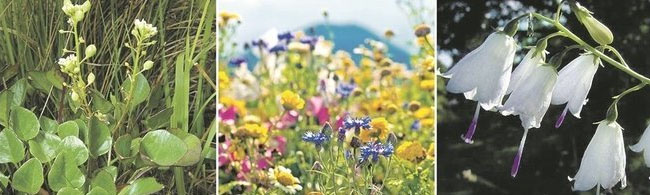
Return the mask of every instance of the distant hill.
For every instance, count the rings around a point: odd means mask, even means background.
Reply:
[[[363,27],[356,25],[349,24],[339,25],[335,25],[315,24],[317,25],[310,26],[303,29],[305,32],[309,32],[311,28],[316,35],[324,36],[326,39],[330,39],[330,30],[334,36],[333,43],[334,41],[334,51],[339,50],[343,50],[349,52],[354,60],[358,63],[361,57],[352,53],[354,48],[364,43],[367,38],[384,42],[388,46],[389,55],[393,61],[405,64],[410,68],[409,60],[410,56],[407,51],[403,50],[381,36],[383,35],[378,35]],[[250,63],[251,68],[257,61],[256,57],[249,51],[245,56]],[[283,29],[279,29],[280,32],[283,32]]]

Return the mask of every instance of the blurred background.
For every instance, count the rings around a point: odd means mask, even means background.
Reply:
[[[276,0],[272,1],[256,0],[221,0],[219,4],[219,10],[239,13],[242,22],[233,38],[234,42],[243,43],[257,39],[269,30],[274,29],[281,33],[289,31],[302,30],[309,33],[325,36],[325,38],[334,42],[334,51],[341,49],[351,53],[354,48],[363,43],[367,39],[380,40],[388,45],[393,60],[402,63],[408,63],[411,54],[418,52],[417,48],[414,44],[413,28],[416,24],[425,23],[432,26],[435,14],[435,1],[412,0],[388,0],[384,1],[362,0],[357,1],[337,0],[303,0],[299,1],[289,0]],[[387,40],[384,35],[387,30],[391,30],[394,34],[393,39]],[[249,55],[246,59],[254,62],[255,58]],[[355,61],[359,61],[359,55],[354,55]],[[243,51],[243,47],[237,47],[238,51]]]
[[[612,103],[610,98],[640,82],[605,63],[604,68],[599,68],[588,96],[589,102],[583,108],[580,120],[568,115],[559,130],[552,127],[565,105],[550,107],[540,128],[531,130],[525,147],[519,172],[515,179],[510,176],[511,165],[523,132],[519,118],[511,116],[506,117],[494,112],[481,111],[474,144],[467,145],[459,138],[469,126],[476,104],[467,100],[460,94],[449,94],[444,91],[444,83],[439,85],[438,130],[438,194],[594,194],[595,190],[580,193],[571,191],[573,183],[568,181],[567,176],[573,177],[577,172],[583,153],[595,131],[596,127],[593,123],[604,119],[607,107]],[[439,63],[443,73],[462,57],[481,44],[488,35],[511,19],[527,12],[534,11],[549,16],[557,9],[557,0],[529,1],[457,1],[441,0],[437,5]],[[578,1],[593,12],[595,17],[609,27],[614,34],[613,46],[619,50],[632,69],[646,76],[650,76],[650,56],[647,49],[650,45],[650,4],[647,0],[611,1],[584,1]],[[623,98],[619,103],[619,122],[624,129],[625,146],[636,144],[647,125],[650,114],[650,89],[645,88]],[[642,154],[627,150],[627,188],[620,190],[620,183],[614,187],[615,194],[650,194],[650,168],[645,167]],[[526,31],[529,25],[523,20],[516,36],[520,49],[534,44],[537,39],[553,32],[549,27],[536,22],[532,33]],[[570,12],[568,6],[564,6],[562,22],[573,32],[592,45],[596,45],[585,29]],[[553,54],[574,43],[566,39],[556,38],[549,41],[548,51]],[[577,56],[579,52],[572,52],[564,59],[561,68]],[[515,65],[519,62],[527,50],[518,50]]]

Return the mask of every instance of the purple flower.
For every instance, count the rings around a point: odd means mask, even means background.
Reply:
[[[258,40],[253,40],[251,43],[252,46],[260,47],[265,48],[267,47],[267,43],[260,39]]]
[[[371,121],[370,117],[367,116],[362,118],[355,118],[348,116],[347,116],[343,122],[343,126],[346,130],[353,129],[355,130],[355,134],[356,133],[360,132],[361,128],[368,129],[372,128],[371,127],[370,123]]]
[[[345,139],[346,135],[346,131],[345,129],[341,127],[341,128],[338,129],[337,139],[339,140],[336,140],[340,143],[342,143]]]
[[[243,63],[246,63],[246,59],[244,57],[238,56],[240,57],[235,57],[230,60],[229,63],[230,65],[235,66],[239,66]]]
[[[310,142],[314,144],[318,148],[325,142],[329,141],[330,137],[320,132],[316,133],[312,132],[306,132],[302,137],[303,141]]]
[[[417,131],[420,130],[421,126],[420,120],[416,120],[412,123],[411,128],[411,130]]]
[[[309,44],[311,49],[314,49],[315,46],[318,41],[318,38],[313,36],[306,36],[302,38],[301,37],[300,42],[305,44]]]
[[[286,32],[281,34],[278,34],[278,39],[280,40],[284,40],[288,43],[292,39],[294,38],[294,35],[289,31]]]
[[[269,48],[269,52],[276,53],[276,54],[280,52],[286,51],[287,49],[287,47],[283,44],[280,44],[276,45],[270,49]]]
[[[394,149],[393,145],[389,143],[385,144],[382,144],[378,142],[374,143],[371,143],[365,146],[360,147],[361,154],[360,159],[360,163],[367,162],[371,157],[373,162],[379,161],[378,160],[380,155],[387,157],[388,157],[393,154],[394,150]]]
[[[349,83],[349,84],[341,82],[338,86],[337,85],[336,92],[338,93],[343,97],[341,98],[346,98],[352,93],[356,86],[354,83]]]

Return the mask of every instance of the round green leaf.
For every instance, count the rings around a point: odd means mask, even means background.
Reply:
[[[111,133],[109,127],[104,123],[99,120],[95,117],[93,117],[88,125],[90,126],[89,131],[88,138],[87,142],[90,153],[95,158],[107,153],[111,149],[112,141]]]
[[[131,153],[131,145],[132,137],[130,134],[126,134],[121,136],[116,140],[114,147],[114,149],[118,156],[123,158],[127,158],[132,156]]]
[[[186,136],[180,136],[185,143],[187,147],[187,151],[182,158],[178,161],[177,161],[175,165],[180,166],[189,166],[198,163],[198,162],[201,158],[201,142],[199,138],[192,134],[186,133],[185,132]]]
[[[67,187],[63,188],[56,194],[59,195],[85,195],[81,191],[75,188]]]
[[[31,139],[35,137],[38,133],[40,126],[38,119],[34,113],[27,109],[22,107],[14,107],[14,108],[11,114],[11,118],[14,130],[16,134],[21,140],[26,141]]]
[[[88,158],[89,154],[88,150],[82,141],[78,138],[74,136],[68,136],[62,140],[59,146],[59,155],[63,151],[68,151],[75,156],[74,157],[76,165],[81,165],[85,163]]]
[[[2,125],[6,127],[8,126],[9,118],[9,109],[11,106],[11,99],[13,98],[13,94],[9,91],[5,90],[5,91],[0,92],[0,125]]]
[[[8,162],[16,163],[21,161],[24,159],[24,155],[25,149],[23,144],[18,138],[16,134],[10,129],[5,129],[0,132],[0,163],[10,163]]]
[[[57,154],[58,148],[62,140],[57,136],[53,134],[47,133],[40,133],[33,139],[28,141],[30,153],[44,163],[51,161]]]
[[[43,168],[41,163],[37,158],[32,158],[22,165],[14,174],[12,180],[12,187],[16,190],[27,193],[32,194],[36,194],[40,189],[44,181],[43,172]]]
[[[130,110],[134,108],[134,107],[148,99],[151,90],[148,82],[146,78],[142,74],[138,74],[135,78],[135,87],[132,91],[131,89],[132,85],[131,83],[131,79],[126,79],[123,84],[123,93],[124,97],[129,97],[128,93],[134,93],[131,95],[132,99],[130,103],[131,107],[129,108]]]
[[[174,165],[177,161],[183,157],[187,150],[185,143],[179,138],[169,132],[165,130],[156,130],[148,133],[144,136],[140,145],[140,149],[141,153],[148,157],[152,161],[157,164],[161,166],[169,166]]]
[[[159,184],[154,178],[150,177],[146,178],[142,178],[135,181],[134,182],[123,189],[122,189],[118,195],[146,195],[155,193],[163,189],[163,185]]]
[[[89,192],[85,195],[113,195],[117,193],[110,193],[102,188],[101,187],[98,187],[94,188]]]
[[[115,194],[117,193],[117,189],[112,175],[108,170],[104,169],[105,170],[100,170],[95,177],[91,181],[91,188],[94,189],[101,189],[105,191],[110,194]]]
[[[59,125],[57,129],[57,133],[59,137],[64,138],[68,136],[74,136],[79,137],[79,127],[75,121],[68,121]]]
[[[74,158],[74,154],[69,151],[63,151],[56,157],[48,174],[48,183],[51,189],[55,191],[59,191],[66,187],[78,188],[83,186],[85,182],[85,177],[81,171],[77,166]]]
[[[58,129],[58,123],[57,121],[44,116],[42,116],[39,121],[42,130],[48,133],[56,133]]]

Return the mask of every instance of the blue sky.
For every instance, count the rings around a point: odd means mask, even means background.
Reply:
[[[242,19],[242,23],[234,39],[238,42],[243,42],[251,40],[261,35],[269,29],[275,28],[281,31],[301,29],[310,25],[323,22],[322,12],[326,10],[329,14],[329,19],[332,24],[355,24],[366,28],[381,36],[385,31],[389,29],[394,31],[396,35],[393,41],[397,46],[407,51],[413,51],[413,48],[407,43],[413,40],[412,27],[413,23],[405,12],[400,8],[395,0],[222,0],[218,1],[218,10],[229,11],[239,13]],[[436,1],[430,1],[432,11]],[[428,21],[434,21],[431,17]]]

